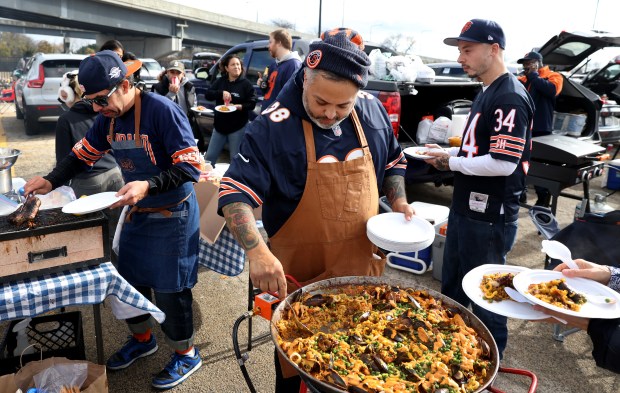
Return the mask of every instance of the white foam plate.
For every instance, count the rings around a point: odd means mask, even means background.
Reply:
[[[592,280],[581,278],[571,278],[564,276],[561,272],[557,271],[540,270],[536,269],[520,273],[514,278],[513,283],[516,289],[529,300],[544,307],[564,314],[578,317],[589,318],[611,319],[620,318],[620,293],[619,293],[604,285]],[[588,301],[583,305],[579,311],[572,311],[549,304],[528,293],[528,288],[530,284],[536,284],[550,281],[564,277],[567,286],[574,291],[588,297],[588,295],[600,295],[616,299],[616,304],[598,304]]]
[[[223,113],[230,113],[236,111],[236,107],[233,105],[226,106],[224,105],[220,105],[213,108],[217,111]],[[229,109],[227,110],[222,110],[223,107],[227,107]]]
[[[527,320],[539,320],[549,318],[549,315],[539,311],[534,310],[532,304],[521,303],[511,300],[506,300],[489,302],[483,298],[483,293],[479,286],[482,281],[483,276],[496,273],[516,273],[515,278],[521,273],[530,269],[520,266],[493,264],[486,264],[477,267],[467,273],[463,279],[462,286],[466,294],[474,303],[483,308],[494,313],[511,318]]]
[[[438,148],[416,147],[408,147],[403,150],[403,153],[409,158],[423,160],[425,159],[436,158],[433,156],[423,154],[430,151],[433,152],[441,152],[445,149]]]
[[[204,114],[212,114],[213,112],[213,110],[205,107],[203,107],[200,109],[197,107],[192,107],[191,110],[197,113]]]
[[[62,208],[62,212],[69,214],[85,214],[102,210],[110,206],[121,199],[121,197],[115,197],[116,192],[104,192],[77,199],[69,203]]]
[[[414,215],[411,221],[406,220],[403,213],[397,213],[391,212],[377,215],[370,218],[367,223],[367,235],[371,242],[381,248],[389,251],[404,252],[413,252],[427,247],[433,242],[435,234],[434,228],[428,221]]]

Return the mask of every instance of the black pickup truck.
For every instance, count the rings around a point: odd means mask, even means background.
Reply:
[[[432,83],[410,82],[401,82],[370,79],[365,91],[377,97],[383,104],[390,118],[396,136],[403,149],[416,145],[415,138],[419,122],[423,116],[432,115],[436,118],[438,113],[445,115],[447,109],[452,111],[455,103],[472,101],[481,88],[481,84],[465,78],[438,77]],[[598,128],[598,116],[600,109],[597,102],[597,96],[583,87],[567,83],[558,100],[558,105],[563,112],[579,112],[588,114],[588,121],[582,135],[587,138],[592,136]],[[231,48],[224,55],[235,54],[243,60],[246,76],[255,86],[260,101],[254,112],[257,116],[261,110],[260,103],[263,93],[256,84],[258,72],[262,72],[273,60],[268,51],[268,40],[258,40],[241,43]],[[453,173],[438,171],[422,161],[409,160],[406,177],[407,184],[431,182],[438,186],[451,183]],[[196,69],[192,82],[196,87],[199,105],[212,109],[215,103],[205,100],[205,91],[215,79],[220,76],[219,63],[209,68]],[[293,49],[303,58],[308,52],[310,41],[295,37]],[[212,129],[212,115],[199,115],[197,121],[208,137]],[[378,47],[384,52],[393,52],[388,49],[366,43],[366,53]]]

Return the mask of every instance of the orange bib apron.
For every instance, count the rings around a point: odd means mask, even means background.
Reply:
[[[367,142],[355,110],[350,114],[364,156],[347,161],[323,163],[317,162],[312,125],[303,119],[303,126],[307,157],[307,177],[304,191],[298,206],[286,222],[270,240],[271,251],[282,263],[285,274],[291,275],[303,285],[329,278],[355,275],[380,276],[383,272],[386,261],[372,256],[377,253],[377,248],[366,237],[366,224],[369,218],[378,213],[378,191],[375,170]],[[283,377],[290,377],[296,374],[295,369],[281,358]],[[296,289],[289,283],[289,293]]]

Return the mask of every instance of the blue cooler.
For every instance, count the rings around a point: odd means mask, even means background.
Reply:
[[[433,244],[428,247],[416,252],[403,253],[394,252],[387,254],[387,264],[391,267],[417,274],[422,274],[428,271],[432,270],[432,252]],[[441,226],[448,221],[449,208],[445,206],[432,204],[421,202],[413,202],[412,205],[417,215],[429,221],[435,227],[435,233],[438,233]]]
[[[608,175],[606,188],[614,190],[620,190],[620,159],[616,159],[609,162]]]

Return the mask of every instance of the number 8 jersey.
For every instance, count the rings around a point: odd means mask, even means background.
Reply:
[[[518,163],[515,170],[510,176],[474,176],[456,172],[454,176],[454,192],[452,208],[457,212],[477,220],[494,221],[503,213],[507,222],[515,221],[518,217],[519,197],[525,186],[525,179],[528,169],[531,147],[531,130],[534,108],[534,103],[522,84],[509,72],[497,78],[493,83],[480,92],[474,101],[466,124],[461,147],[457,156],[471,158],[488,154],[493,158]]]

